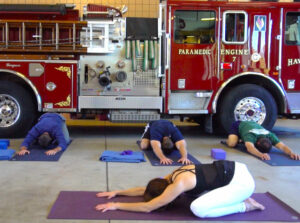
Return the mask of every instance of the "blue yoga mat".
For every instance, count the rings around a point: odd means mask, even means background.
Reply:
[[[300,166],[300,161],[298,160],[293,160],[282,151],[278,149],[273,147],[270,151],[269,155],[270,155],[271,160],[262,160],[259,158],[249,153],[243,143],[239,143],[234,149],[236,149],[245,153],[247,153],[264,162],[272,166]],[[227,146],[226,142],[225,141],[221,141],[222,144]]]
[[[0,139],[0,143],[4,143],[8,146],[10,146],[10,140],[8,139]]]
[[[142,152],[133,152],[133,151],[129,154],[123,154],[122,151],[113,151],[105,150],[101,155],[99,159],[100,161],[109,162],[116,162],[135,163],[144,162],[146,161]]]
[[[10,141],[6,139],[0,139],[0,150],[6,150],[9,145],[10,145]]]
[[[58,145],[54,144],[52,144],[46,148],[41,147],[40,145],[34,144],[29,147],[30,154],[26,154],[22,156],[16,154],[9,160],[12,161],[53,161],[58,161],[63,153],[65,152],[63,151],[61,151],[57,153],[54,155],[46,155],[45,153],[46,151],[54,148]],[[72,139],[69,144],[67,145],[70,145],[72,141]]]
[[[160,161],[154,153],[152,149],[148,149],[144,150],[141,150],[144,152],[148,159],[151,163],[152,166],[181,166],[184,164],[177,162],[181,157],[181,155],[179,151],[178,150],[174,150],[171,154],[167,155],[167,159],[168,158],[174,161],[173,162],[172,164],[164,165],[166,164],[161,164]],[[188,159],[194,163],[192,164],[200,164],[200,161],[199,161],[193,156],[189,154],[188,155]],[[140,142],[138,139],[137,143],[140,148]]]
[[[15,152],[15,150],[11,149],[1,149],[0,152],[0,160],[7,160],[11,159],[11,158]]]

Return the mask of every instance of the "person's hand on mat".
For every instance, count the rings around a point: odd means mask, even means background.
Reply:
[[[170,159],[165,157],[165,158],[160,159],[160,164],[168,165],[173,163],[173,160]]]
[[[98,211],[100,211],[105,212],[109,210],[117,210],[118,208],[118,203],[112,202],[108,202],[110,203],[100,204],[99,204],[94,208]]]
[[[263,153],[261,157],[262,160],[271,160],[271,159],[268,153]]]
[[[295,153],[291,152],[290,157],[291,159],[296,160],[300,160],[300,155]]]
[[[60,147],[56,147],[56,148],[49,150],[44,153],[47,155],[54,155],[58,152],[62,150],[61,149]]]
[[[179,159],[178,162],[183,164],[184,166],[185,164],[188,165],[194,163],[187,158],[183,158],[183,157]]]
[[[28,148],[24,146],[21,147],[19,152],[17,152],[17,156],[18,155],[22,156],[26,154],[30,154],[30,151],[26,149]]]
[[[95,195],[98,197],[108,197],[106,198],[110,199],[116,196],[118,194],[114,191],[110,191],[112,192],[100,192]]]
[[[55,155],[57,152],[56,151],[52,149],[53,150],[49,150],[44,153],[47,155]]]

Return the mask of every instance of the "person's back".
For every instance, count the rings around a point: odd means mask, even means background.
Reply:
[[[256,133],[260,134],[258,133],[264,134],[269,133],[269,131],[265,129],[260,125],[257,123],[253,121],[242,121],[241,123],[240,121],[239,128],[239,132],[241,137],[246,134],[251,132]]]
[[[171,122],[167,120],[159,120],[152,122],[150,125],[150,139],[162,140],[162,138],[166,136],[167,137],[172,137],[172,136],[177,129],[172,122]]]
[[[56,113],[45,113],[40,117],[38,122],[35,127],[37,128],[39,133],[42,134],[42,133],[47,132],[51,135],[53,135],[57,129],[61,127],[62,124],[65,120],[62,116]]]
[[[32,128],[28,133],[21,145],[21,151],[17,154],[22,155],[28,153],[29,155],[28,147],[37,140],[39,144],[43,147],[47,147],[51,143],[55,142],[58,146],[56,148],[46,151],[46,155],[53,155],[59,151],[66,149],[68,144],[70,141],[69,135],[67,127],[65,123],[65,118],[57,113],[44,113],[39,119],[38,123],[34,126]]]
[[[226,142],[229,147],[235,147],[240,139],[245,143],[246,148],[249,153],[262,159],[263,160],[270,160],[269,153],[272,147],[272,145],[281,150],[291,158],[296,160],[300,160],[300,156],[292,151],[289,147],[280,141],[275,134],[267,130],[263,127],[255,122],[251,121],[234,121],[231,127],[231,131]]]
[[[40,118],[39,121],[36,125],[40,132],[49,132],[57,128],[57,126],[60,126],[63,121],[62,117],[59,115],[55,113],[45,113],[47,114],[43,114]]]
[[[279,142],[279,141],[275,135],[257,123],[252,121],[242,121],[239,126],[239,130],[240,138],[245,142],[249,141],[255,144],[258,139],[263,137],[270,138],[275,144]]]
[[[187,158],[187,154],[186,143],[182,135],[175,125],[171,122],[167,120],[158,120],[156,121],[152,121],[148,123],[142,136],[140,145],[141,149],[147,149],[150,145],[154,152],[156,156],[160,159],[160,163],[165,164],[171,164],[173,161],[165,156],[164,151],[167,155],[172,152],[174,148],[174,144],[181,154],[181,158],[177,161],[184,164],[188,164],[192,162]],[[164,147],[166,148],[162,148],[162,142]]]

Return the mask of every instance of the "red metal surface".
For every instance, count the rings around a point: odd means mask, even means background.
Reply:
[[[166,73],[166,97],[165,110],[167,113],[169,90],[174,91],[211,91],[213,95],[212,99],[223,83],[233,76],[248,72],[255,72],[270,77],[285,89],[287,89],[288,80],[295,80],[295,88],[287,91],[294,92],[300,91],[299,75],[300,71],[300,53],[299,46],[295,45],[288,45],[284,42],[285,22],[285,16],[287,12],[294,11],[299,11],[300,3],[248,2],[241,3],[212,1],[214,2],[182,1],[171,0],[167,2],[167,19],[171,19],[171,21],[167,21],[167,30],[171,29],[171,59],[170,68]],[[0,69],[5,69],[20,73],[27,77],[36,87],[41,96],[43,103],[43,107],[56,108],[77,108],[77,62],[68,63],[60,62],[54,63],[38,62],[45,68],[45,73],[39,77],[29,77],[28,71],[30,61],[17,61],[12,61],[0,62]],[[215,37],[215,42],[211,44],[202,44],[194,43],[190,44],[178,43],[174,41],[175,34],[174,27],[175,10],[185,10],[189,11],[198,10],[210,10],[214,11],[216,16]],[[228,10],[243,11],[247,13],[248,17],[248,29],[247,41],[242,44],[229,44],[222,42],[223,22],[223,13]],[[25,13],[12,14],[12,13],[0,14],[0,19],[63,20],[79,20],[78,10],[68,10],[67,15],[50,15],[46,13],[25,15]],[[280,34],[280,11],[282,7],[284,9],[283,22],[283,37],[280,41],[277,38]],[[19,29],[13,30],[9,33],[9,40],[19,40]],[[104,11],[108,9],[103,6],[90,5],[89,11]],[[46,89],[46,83],[52,82],[57,86],[55,90],[51,91]],[[181,89],[178,85],[179,79],[185,79],[185,87]],[[32,33],[28,32],[26,38],[29,39],[34,35],[34,29]],[[281,64],[282,65],[281,76],[276,68]],[[282,55],[280,55],[280,42],[282,40]],[[211,112],[211,102],[207,109]],[[195,50],[204,53],[194,54]],[[50,36],[50,34],[45,33],[44,37]],[[255,30],[265,27],[265,30]],[[64,39],[67,35],[61,34]]]
[[[93,4],[88,4],[87,6],[87,10],[91,12],[108,12],[112,10],[118,13],[119,15],[116,17],[122,17],[122,14],[119,9],[109,6]],[[87,18],[112,18],[113,16],[114,15],[106,14],[89,14],[88,13]]]
[[[16,61],[10,60],[12,61],[0,61],[0,68],[8,72],[6,73],[14,73],[18,72],[20,74],[24,76],[31,81],[41,95],[43,95],[44,78],[43,76],[37,77],[32,77],[30,78],[28,73],[29,69],[29,64],[30,62],[21,61],[15,60]],[[39,63],[43,66],[44,66],[44,63],[42,62]]]
[[[8,73],[18,73],[22,75],[29,81],[34,85],[42,99],[42,108],[50,107],[48,108],[77,108],[77,63],[64,62],[50,63],[46,63],[46,61],[0,61],[0,69],[4,69]],[[37,77],[33,77],[29,75],[29,63],[37,63],[43,66],[45,72],[41,75]],[[57,87],[52,91],[46,90],[46,83],[53,82]],[[69,101],[68,96],[70,99]]]
[[[171,90],[183,90],[178,87],[178,79],[185,79],[186,86],[184,90],[209,90],[212,88],[211,83],[211,78],[216,75],[217,61],[217,57],[214,56],[217,55],[217,41],[213,44],[194,44],[176,43],[174,40],[175,36],[174,29],[174,20],[171,20],[171,26],[173,31],[171,35]],[[208,11],[215,10],[217,16],[217,8],[213,7],[208,8],[204,6],[205,7],[185,7],[184,10],[210,10]],[[177,10],[182,10],[182,7],[172,7],[171,17],[175,17],[174,12]],[[200,54],[190,54],[196,52]],[[218,32],[217,28],[214,32]],[[218,33],[215,34],[218,36]]]
[[[247,3],[209,2],[185,1],[178,1],[170,0],[167,7],[169,16],[169,9],[171,9],[171,20],[166,23],[171,25],[171,49],[170,90],[211,90],[214,96],[223,83],[231,77],[247,72],[256,72],[272,78],[280,85],[282,83],[285,90],[287,89],[287,81],[292,79],[296,80],[295,88],[288,91],[300,91],[300,82],[299,78],[300,70],[300,51],[297,45],[292,46],[282,43],[282,64],[281,77],[276,67],[280,65],[279,45],[281,41],[276,39],[280,32],[280,9],[284,8],[284,18],[287,11],[300,11],[300,3],[285,3],[263,2],[255,3],[251,2]],[[179,44],[174,42],[174,37],[175,33],[174,26],[175,10],[208,10],[215,10],[217,23],[220,23],[220,34],[218,34],[218,24],[216,24],[216,42],[210,45],[200,44]],[[227,44],[222,42],[223,21],[223,13],[228,10],[243,11],[247,13],[248,17],[248,40],[243,44]],[[207,49],[211,50],[211,55],[180,55],[178,51],[181,50],[192,50]],[[184,89],[178,89],[178,79],[186,79],[186,85]],[[231,64],[230,69],[222,69],[221,63]],[[221,66],[219,76],[217,73],[217,66]],[[283,20],[283,38],[285,27],[285,20]],[[216,64],[218,55],[220,59],[220,64]],[[218,18],[219,8],[220,10],[220,21]],[[265,31],[259,29],[265,26]],[[270,46],[271,51],[268,52]],[[294,62],[290,61],[294,58]],[[217,50],[220,46],[220,51]],[[265,20],[259,18],[265,18]],[[211,105],[211,100],[209,110]]]
[[[44,79],[45,83],[44,90],[44,94],[43,107],[54,108],[59,108],[63,109],[68,108],[76,108],[77,104],[77,93],[76,91],[77,87],[76,83],[77,71],[77,63],[68,63],[58,62],[56,63],[45,63],[45,72]],[[47,90],[46,85],[49,83],[54,83],[57,87],[52,91]]]
[[[295,92],[300,90],[300,56],[299,45],[295,45],[287,44],[287,41],[288,37],[285,33],[285,29],[283,29],[283,37],[281,41],[283,46],[282,51],[282,73],[281,78],[285,89],[289,92]],[[294,9],[284,9],[284,16],[283,22],[284,26],[290,24],[287,24],[286,18],[286,14],[289,12],[300,12],[300,11],[299,7],[298,9],[292,8]],[[289,89],[288,86],[288,80],[295,80],[295,88],[293,89]],[[297,24],[298,28],[299,30],[299,24]]]
[[[52,13],[46,12],[42,12],[38,13],[34,12],[1,12],[0,15],[0,23],[2,19],[7,20],[53,20],[74,21],[78,21],[80,17],[79,16],[79,11],[75,9],[67,9],[67,11],[65,15],[63,15],[56,13],[50,12]]]

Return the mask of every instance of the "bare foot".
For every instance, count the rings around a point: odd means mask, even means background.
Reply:
[[[264,206],[256,201],[252,198],[249,198],[244,201],[244,202],[246,206],[246,212],[252,211],[255,210],[264,210],[265,208]]]

